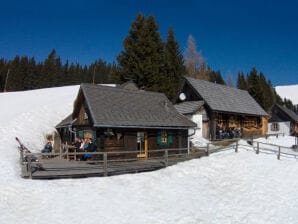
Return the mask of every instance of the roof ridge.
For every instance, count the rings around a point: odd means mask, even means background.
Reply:
[[[126,92],[126,93],[141,94],[146,94],[157,95],[161,95],[167,98],[165,94],[160,92],[156,92],[144,90],[129,90],[121,88],[108,86],[104,86],[95,84],[85,83],[81,83],[81,85],[79,86],[83,87],[83,86],[95,88],[108,89],[115,91]]]
[[[232,87],[224,84],[214,83],[210,81],[199,79],[198,79],[191,77],[184,76],[184,78],[189,79],[191,79],[195,81],[195,82],[200,81],[207,83],[211,85],[218,86],[229,89],[232,89],[245,92],[249,93],[248,92],[247,90],[240,89],[236,87]]]

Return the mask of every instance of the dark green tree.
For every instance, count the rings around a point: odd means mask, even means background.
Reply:
[[[256,68],[253,68],[250,72],[247,78],[248,87],[248,91],[253,98],[263,107],[263,90],[260,84],[260,79],[257,71]]]
[[[164,78],[164,45],[158,32],[158,27],[153,16],[150,16],[146,19],[143,15],[139,13],[136,19],[132,24],[131,28],[128,35],[125,39],[123,43],[124,50],[121,52],[117,58],[119,65],[119,80],[123,82],[130,79],[136,82],[139,87],[143,87],[148,90],[159,91],[161,82]]]
[[[173,99],[177,94],[179,89],[181,77],[185,75],[186,73],[185,67],[184,65],[183,56],[181,53],[178,42],[175,39],[174,35],[174,31],[171,27],[168,32],[167,41],[165,45],[165,80],[161,83],[163,86],[163,92],[170,98],[168,99]]]
[[[237,83],[237,88],[240,89],[244,90],[248,90],[248,85],[245,75],[244,76],[243,72],[238,72]]]
[[[225,82],[221,75],[220,71],[214,71],[209,68],[208,69],[208,73],[207,73],[209,77],[209,81],[215,83],[225,85]]]

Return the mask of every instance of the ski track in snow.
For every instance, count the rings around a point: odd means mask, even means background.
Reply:
[[[73,100],[77,95],[78,86],[13,93],[0,94],[0,102],[2,106],[0,120],[0,151],[1,155],[0,166],[0,223],[35,223],[39,224],[48,223],[146,223],[155,223],[159,224],[172,223],[184,224],[211,223],[298,223],[298,195],[297,191],[298,181],[298,161],[293,158],[277,160],[275,156],[261,153],[257,155],[248,147],[241,146],[238,153],[231,151],[219,152],[206,157],[178,164],[158,171],[101,178],[49,180],[27,180],[20,177],[19,155],[14,137],[18,136],[30,150],[40,150],[44,143],[44,135],[52,130],[55,125],[72,111]],[[276,140],[269,138],[268,142],[278,141],[281,145],[292,144],[293,138],[286,137]],[[24,102],[24,106],[19,105]]]

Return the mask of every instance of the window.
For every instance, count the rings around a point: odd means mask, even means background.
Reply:
[[[271,126],[271,131],[279,131],[279,124],[275,122],[276,123],[272,123]]]
[[[167,144],[168,140],[167,132],[166,131],[162,131],[161,136],[161,143],[163,144]]]
[[[172,132],[166,131],[160,131],[159,133],[158,131],[157,140],[157,144],[164,147],[171,145],[173,141],[173,136]]]
[[[84,114],[84,120],[87,120],[88,118],[88,116],[86,112]]]

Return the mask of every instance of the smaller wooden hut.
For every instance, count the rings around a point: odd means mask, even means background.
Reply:
[[[293,135],[294,133],[298,133],[298,115],[293,112],[293,111],[283,106],[276,104],[270,108],[270,117],[268,125],[268,134],[272,134],[281,133],[288,135]]]
[[[60,134],[62,141],[72,141],[76,135],[82,138],[92,138],[97,147],[98,151],[106,152],[117,151],[138,151],[137,157],[148,157],[148,150],[153,150],[167,148],[185,148],[188,144],[188,129],[195,127],[197,125],[184,116],[178,113],[172,104],[164,94],[139,90],[132,86],[132,84],[127,85],[129,89],[124,86],[116,87],[111,87],[88,84],[81,84],[78,95],[74,103],[73,113],[57,125],[56,128]]]
[[[188,116],[197,123],[197,128],[201,130],[202,136],[205,138],[214,140],[216,139],[237,137],[244,136],[242,137],[263,135],[267,133],[267,127],[268,115],[256,101],[250,95],[247,91],[242,90],[202,80],[186,77],[185,76],[179,95],[181,97],[177,98],[175,106],[180,113]]]

